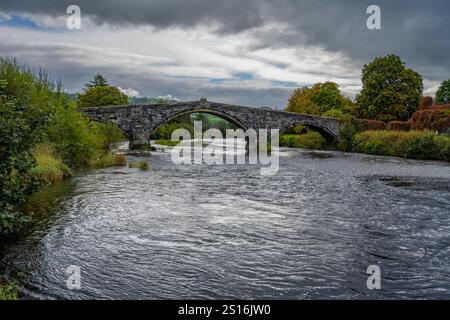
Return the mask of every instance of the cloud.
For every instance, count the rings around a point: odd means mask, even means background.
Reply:
[[[145,0],[76,1],[82,11],[83,29],[76,31],[65,30],[66,9],[70,2],[51,0],[39,3],[29,0],[2,0],[0,10],[8,16],[18,15],[34,21],[43,28],[39,30],[0,25],[0,55],[15,56],[22,62],[35,66],[42,66],[76,92],[94,73],[102,73],[115,85],[136,90],[146,96],[161,96],[168,92],[183,100],[205,97],[226,102],[259,106],[283,106],[293,88],[325,81],[336,81],[346,95],[353,97],[361,87],[360,77],[361,67],[375,57],[392,53],[400,55],[408,66],[423,74],[427,94],[433,93],[440,82],[450,76],[450,40],[446,34],[450,28],[450,4],[449,0],[419,1],[380,0],[376,2],[382,9],[382,30],[371,31],[366,28],[366,9],[373,1],[361,0],[328,1],[324,0],[252,0],[248,1],[190,0]]]
[[[159,98],[157,99],[160,99],[170,101],[179,101],[181,100],[169,94],[166,95],[157,97]]]
[[[138,98],[141,97],[139,91],[131,88],[125,88],[127,89],[121,88],[119,85],[118,89],[123,93],[129,97],[134,97]]]

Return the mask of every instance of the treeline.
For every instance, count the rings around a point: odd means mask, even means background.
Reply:
[[[292,112],[340,118],[344,124],[341,129],[339,145],[331,146],[318,134],[305,127],[291,128],[281,136],[280,146],[319,149],[337,148],[342,151],[350,151],[381,155],[397,156],[409,158],[443,160],[450,161],[450,136],[444,134],[439,136],[435,132],[446,133],[450,132],[450,80],[443,81],[436,95],[435,101],[440,105],[433,105],[433,97],[422,97],[423,87],[423,80],[421,75],[413,70],[406,68],[404,63],[398,56],[390,55],[376,59],[362,68],[362,81],[363,87],[354,102],[342,95],[337,84],[332,82],[318,83],[311,87],[300,88],[295,90],[289,100],[285,111]]]
[[[19,65],[14,59],[0,58],[0,234],[9,234],[17,230],[28,218],[19,212],[18,208],[28,195],[34,192],[44,184],[70,176],[74,170],[85,167],[106,166],[124,162],[124,159],[111,154],[111,150],[124,138],[122,132],[112,125],[94,123],[82,116],[78,109],[79,101],[74,101],[63,92],[61,84],[50,80],[44,71],[33,72],[27,67]],[[97,93],[98,89],[94,84],[85,90]],[[106,91],[107,85],[103,85]]]
[[[362,73],[362,89],[356,97],[354,102],[342,95],[337,84],[332,82],[319,83],[312,86],[296,89],[290,97],[285,111],[292,112],[341,118],[352,116],[361,119],[377,120],[385,122],[396,121],[407,121],[420,106],[423,90],[423,77],[414,70],[406,68],[404,63],[397,55],[389,55],[375,59],[370,63],[363,66]],[[442,105],[450,103],[450,80],[443,81],[437,92],[435,102]]]

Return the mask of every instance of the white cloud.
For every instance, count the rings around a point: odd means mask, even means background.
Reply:
[[[4,12],[0,11],[0,23],[5,22],[7,22],[11,20],[13,18],[10,15]]]
[[[170,101],[179,101],[181,100],[169,94],[168,95],[160,96],[157,98],[160,99]]]
[[[134,97],[138,98],[141,97],[139,91],[131,88],[125,88],[127,89],[121,88],[119,85],[118,89],[123,93],[129,97]]]

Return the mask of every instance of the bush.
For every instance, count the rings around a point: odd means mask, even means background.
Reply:
[[[410,120],[412,129],[419,130],[430,130],[442,132],[446,132],[450,126],[450,106],[434,106],[429,109],[415,112]]]
[[[325,139],[319,133],[315,132],[310,132],[301,135],[291,134],[285,134],[280,137],[280,146],[285,147],[297,148],[312,149],[324,149],[327,147],[327,143]]]
[[[36,147],[34,154],[36,159],[37,165],[30,170],[30,174],[35,177],[48,183],[65,180],[64,179],[73,175],[72,171],[63,163],[61,159],[56,156],[53,147],[47,144],[41,144]]]
[[[379,155],[430,160],[439,160],[450,161],[450,136],[442,135],[442,136],[434,134],[428,131],[411,131],[407,132],[399,131],[366,131],[357,134],[354,139],[353,150],[357,152]]]
[[[93,159],[89,160],[88,166],[93,169],[97,169],[110,167],[117,166],[126,166],[127,160],[126,161],[126,156],[123,154],[114,154],[108,153],[96,159]]]
[[[383,121],[375,120],[361,119],[357,119],[356,122],[357,125],[359,130],[361,131],[376,130],[384,130],[386,129],[386,125]]]
[[[398,131],[409,131],[411,128],[411,123],[409,122],[396,121],[393,121],[389,122],[386,128],[387,130]]]

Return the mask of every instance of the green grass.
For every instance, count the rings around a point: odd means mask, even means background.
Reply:
[[[438,135],[429,131],[365,131],[357,134],[354,138],[353,147],[353,151],[358,152],[377,155],[402,157],[407,158],[429,160],[439,160],[450,161],[450,136],[444,135]]]
[[[117,154],[107,153],[109,154],[104,155],[97,159],[91,160],[89,162],[89,167],[93,169],[98,169],[117,166],[126,166],[127,160],[126,161],[126,156],[123,154]]]
[[[147,161],[139,161],[135,162],[130,162],[129,164],[129,168],[139,168],[140,170],[145,171],[149,170],[149,165]]]
[[[19,297],[19,293],[15,286],[14,282],[10,281],[10,282],[3,281],[0,277],[0,300],[17,300]]]
[[[44,144],[40,144],[35,149],[34,153],[36,160],[36,166],[30,170],[30,174],[40,179],[48,182],[52,182],[61,181],[73,175],[72,171],[70,170],[68,166],[64,164],[62,160],[56,156],[53,149],[50,145]]]
[[[327,143],[325,139],[319,133],[315,132],[309,132],[304,134],[285,134],[280,137],[280,146],[285,147],[295,148],[314,149],[327,149]]]
[[[181,141],[174,141],[170,140],[160,139],[161,140],[157,140],[156,139],[155,144],[167,146],[174,147],[178,145]]]

